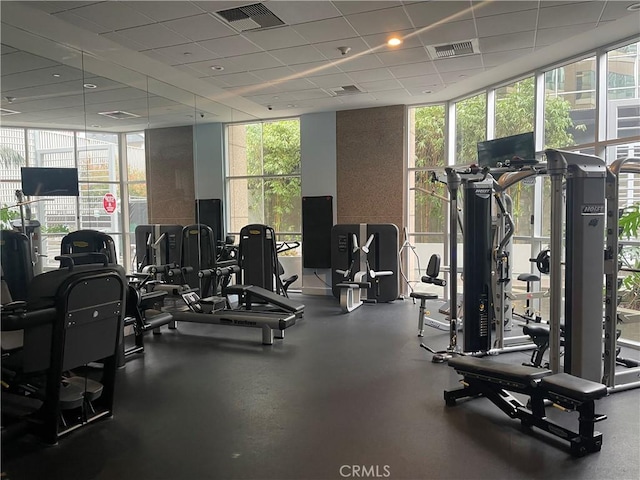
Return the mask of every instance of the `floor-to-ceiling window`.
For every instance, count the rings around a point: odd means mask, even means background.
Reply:
[[[108,233],[114,238],[119,262],[128,266],[132,257],[130,234],[138,223],[146,223],[146,192],[144,154],[144,137],[142,133],[118,134],[78,131],[11,128],[0,128],[1,177],[0,188],[1,219],[3,229],[21,225],[20,208],[16,207],[16,191],[21,189],[21,167],[78,168],[79,196],[50,196],[29,198],[30,202],[22,211],[40,224],[40,235],[33,238],[34,253],[38,261],[37,270],[55,268],[60,264],[54,259],[60,252],[61,239],[68,233],[80,229],[93,229]],[[123,155],[120,147],[126,144]],[[121,167],[128,164],[128,169]],[[123,194],[128,191],[128,198]]]

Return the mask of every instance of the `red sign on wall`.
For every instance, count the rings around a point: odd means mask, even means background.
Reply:
[[[115,196],[111,193],[106,193],[103,198],[103,205],[104,209],[108,214],[112,214],[115,212],[116,208],[116,200]]]

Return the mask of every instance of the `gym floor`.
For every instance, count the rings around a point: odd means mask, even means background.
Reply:
[[[602,451],[582,458],[571,458],[564,443],[537,433],[530,436],[486,399],[462,402],[453,408],[445,407],[442,390],[456,386],[458,377],[446,364],[434,364],[416,336],[418,307],[410,301],[397,301],[391,304],[365,305],[350,314],[341,314],[337,300],[329,297],[294,297],[306,304],[305,317],[273,346],[261,346],[261,330],[181,323],[178,330],[146,336],[146,353],[130,360],[118,376],[114,418],[85,427],[62,439],[56,447],[44,447],[29,436],[2,447],[2,470],[10,480],[53,479],[155,480],[246,479],[331,479],[373,477],[399,479],[523,479],[527,478],[620,480],[640,478],[640,389],[617,393],[597,402],[597,411],[609,417],[595,427],[605,435]],[[448,333],[427,329],[423,341],[436,349],[448,344]],[[520,363],[530,356],[525,352],[498,356],[499,361]],[[554,418],[568,417],[574,424],[576,416],[549,409]]]

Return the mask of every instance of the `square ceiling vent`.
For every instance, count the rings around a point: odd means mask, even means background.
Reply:
[[[331,94],[334,96],[343,96],[359,94],[364,92],[354,85],[348,85],[332,89],[331,90]]]
[[[480,53],[478,39],[473,39],[451,43],[435,45],[429,45],[425,47],[427,51],[432,59],[437,59],[457,57],[477,54]]]
[[[220,11],[216,12],[226,23],[239,32],[252,31],[285,25],[286,24],[262,3],[257,3],[240,7]]]
[[[110,118],[119,120],[131,118],[137,118],[141,116],[139,115],[123,111],[110,111],[108,112],[98,112],[99,115],[102,115]]]

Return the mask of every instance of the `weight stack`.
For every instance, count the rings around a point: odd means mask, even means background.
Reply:
[[[491,281],[491,227],[492,184],[489,180],[482,182],[464,182],[464,240],[463,244],[464,270],[463,286],[464,296],[463,334],[464,342],[463,348],[465,352],[489,351],[491,344],[491,335],[490,331],[493,320]]]

